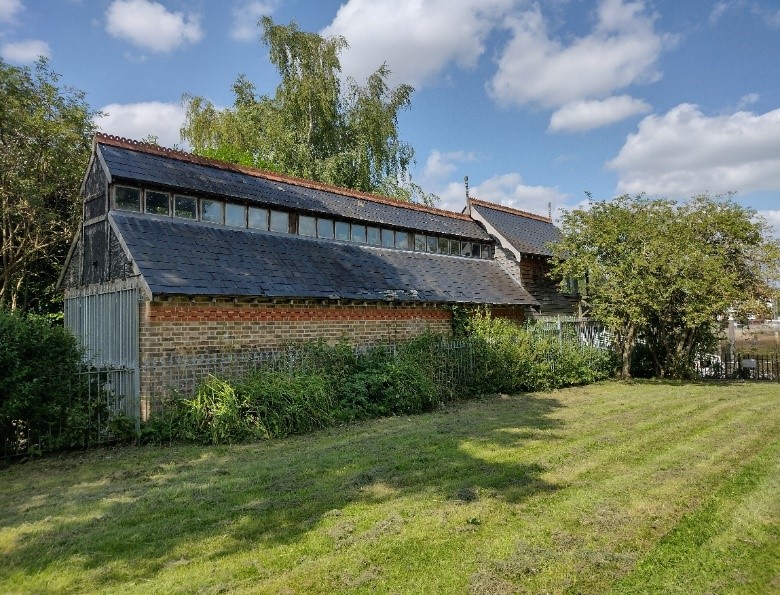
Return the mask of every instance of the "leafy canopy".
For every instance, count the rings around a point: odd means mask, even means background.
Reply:
[[[351,77],[342,86],[339,53],[348,46],[346,40],[339,36],[324,38],[318,34],[301,31],[296,24],[278,25],[266,16],[259,23],[263,31],[261,40],[269,49],[269,59],[279,72],[280,82],[273,97],[258,94],[253,83],[240,74],[233,85],[234,102],[232,108],[218,109],[211,101],[199,96],[185,95],[186,120],[181,130],[182,139],[189,142],[195,154],[262,168],[367,192],[375,192],[431,204],[437,198],[424,192],[411,181],[409,169],[414,157],[413,147],[399,139],[398,112],[410,107],[413,88],[406,84],[391,89],[387,83],[391,71],[383,63],[361,87]]]
[[[655,376],[681,377],[690,373],[693,357],[715,340],[714,325],[717,317],[733,309],[743,313],[762,311],[771,292],[771,281],[777,279],[780,250],[777,242],[768,239],[768,227],[753,211],[734,202],[730,197],[698,196],[684,203],[642,196],[622,196],[606,202],[591,202],[588,210],[574,210],[565,214],[562,222],[563,240],[553,248],[557,261],[553,272],[564,277],[588,278],[587,300],[593,316],[607,324],[616,334],[622,352],[624,376],[628,376],[637,338],[641,335],[651,358]]]
[[[59,84],[59,77],[50,70],[45,59],[40,59],[34,70],[11,66],[0,60],[0,193],[0,220],[2,239],[0,270],[0,307],[56,311],[54,286],[70,240],[76,228],[81,212],[81,203],[78,191],[90,152],[92,135],[95,129],[92,119],[95,114],[86,103],[84,93]]]

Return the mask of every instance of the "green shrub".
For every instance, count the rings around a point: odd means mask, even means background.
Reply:
[[[35,452],[65,447],[84,446],[88,439],[86,433],[98,412],[91,409],[86,401],[87,386],[77,373],[80,367],[80,353],[74,337],[62,327],[36,315],[22,316],[0,308],[0,437],[5,445],[21,452]]]

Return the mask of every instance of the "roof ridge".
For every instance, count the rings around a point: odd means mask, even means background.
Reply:
[[[483,206],[497,210],[547,223],[552,223],[552,218],[537,214],[521,210],[491,202],[473,198],[470,199],[472,204],[476,204],[478,206]]]
[[[396,199],[296,177],[265,170],[217,160],[196,155],[180,150],[168,148],[123,137],[97,132],[94,138],[94,142],[175,159],[195,164],[234,172],[278,182],[294,185],[314,190],[326,191],[362,200],[419,211],[461,220],[472,221],[471,217],[464,214]]]

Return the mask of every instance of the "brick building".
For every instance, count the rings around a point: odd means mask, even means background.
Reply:
[[[493,213],[512,214],[491,203],[471,201],[472,214],[449,212],[216,161],[98,133],[83,185],[83,225],[69,252],[60,285],[65,294],[65,318],[94,364],[124,367],[128,372],[128,412],[134,415],[150,397],[166,390],[158,365],[165,358],[234,358],[248,352],[272,349],[297,340],[318,339],[335,342],[344,338],[356,345],[404,340],[426,331],[449,332],[452,305],[489,306],[498,314],[522,321],[551,301],[544,291],[541,301],[526,289],[540,284],[524,267],[529,251],[519,258],[508,257],[502,226],[491,223]],[[554,229],[548,220],[530,220]]]

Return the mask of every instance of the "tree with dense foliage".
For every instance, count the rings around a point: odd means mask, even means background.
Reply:
[[[380,193],[431,204],[436,199],[411,182],[409,168],[415,155],[412,147],[400,139],[398,129],[398,112],[410,107],[413,88],[406,84],[391,89],[388,84],[390,72],[386,64],[379,67],[362,87],[350,78],[342,86],[339,53],[348,46],[346,40],[339,36],[324,38],[318,34],[301,31],[296,24],[278,25],[266,16],[259,23],[263,30],[262,41],[269,49],[270,61],[277,69],[281,79],[274,96],[258,95],[252,82],[241,74],[233,85],[234,105],[221,110],[204,97],[185,95],[186,120],[181,130],[182,140],[189,142],[195,154],[253,166],[367,192]]]
[[[0,307],[47,312],[60,309],[55,296],[54,285],[81,213],[78,191],[91,148],[91,138],[95,130],[94,115],[86,102],[84,93],[59,84],[58,76],[50,70],[45,59],[41,59],[34,69],[11,66],[0,60],[0,230],[2,237],[0,272]]]
[[[562,220],[563,239],[553,249],[557,258],[553,273],[565,278],[587,278],[587,300],[592,316],[604,322],[615,334],[622,359],[622,375],[629,378],[637,340],[641,337],[657,377],[684,377],[691,373],[694,357],[716,341],[716,318],[730,312],[758,312],[765,307],[780,265],[780,248],[777,242],[769,239],[768,227],[753,211],[734,202],[730,197],[698,196],[684,203],[642,196],[622,196],[606,202],[591,202],[589,209],[566,212]]]

